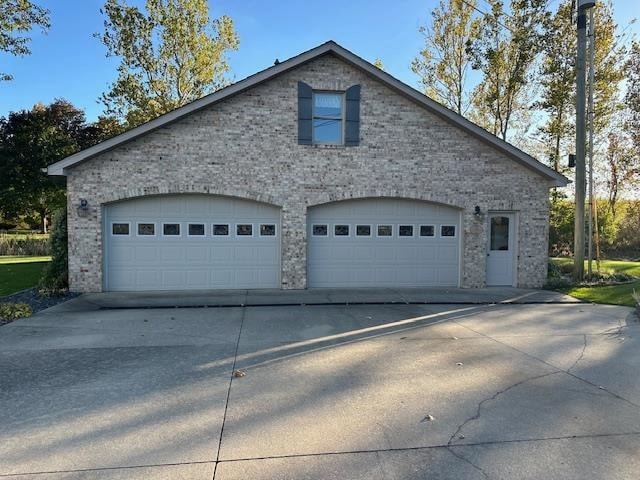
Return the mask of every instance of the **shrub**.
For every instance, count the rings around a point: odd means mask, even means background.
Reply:
[[[28,317],[32,315],[32,309],[28,304],[24,303],[0,303],[0,320],[5,320],[12,321],[17,319],[22,318]]]
[[[548,273],[547,277],[550,279],[560,278],[562,275],[561,267],[553,262],[549,262],[548,265]]]
[[[554,278],[549,278],[543,288],[549,290],[561,290],[569,287],[573,284],[570,281],[562,277],[552,277]]]
[[[45,256],[49,255],[50,249],[47,237],[26,235],[1,234],[0,237],[0,256],[15,255],[40,256]]]
[[[53,216],[52,227],[50,235],[50,246],[52,261],[45,268],[39,286],[40,294],[47,296],[66,291],[68,287],[68,257],[67,214],[66,209],[56,211]]]

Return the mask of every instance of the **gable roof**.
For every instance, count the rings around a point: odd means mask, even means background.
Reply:
[[[335,55],[342,60],[367,73],[390,88],[471,135],[502,152],[512,159],[551,181],[553,186],[566,186],[569,180],[565,177],[514,146],[490,133],[477,125],[380,69],[332,41],[329,41],[321,45],[259,72],[233,84],[176,109],[150,121],[52,164],[47,169],[48,175],[67,175],[67,169],[88,159],[178,120],[188,115],[229,97],[235,95],[328,53]]]

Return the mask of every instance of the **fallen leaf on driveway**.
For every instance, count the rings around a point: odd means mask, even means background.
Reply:
[[[240,378],[240,377],[244,377],[246,374],[246,372],[242,370],[237,370],[233,372],[233,377]]]
[[[432,415],[428,414],[421,420],[421,423],[423,423],[427,421],[434,421],[435,419],[436,418]]]

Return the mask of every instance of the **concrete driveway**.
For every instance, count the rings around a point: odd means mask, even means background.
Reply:
[[[527,292],[511,292],[499,303],[420,304],[425,292],[403,292],[406,303],[378,301],[390,293],[359,292],[360,303],[344,293],[327,304],[300,305],[282,300],[284,294],[264,293],[258,306],[235,307],[217,299],[218,308],[162,308],[134,297],[85,296],[0,329],[0,477],[22,479],[347,479],[637,479],[640,466],[640,324],[629,308],[570,303],[565,298]],[[252,304],[245,293],[242,305]],[[458,293],[445,297],[457,301]]]

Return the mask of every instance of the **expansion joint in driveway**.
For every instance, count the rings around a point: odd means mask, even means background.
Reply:
[[[230,396],[238,354],[239,345],[242,333],[243,326],[246,314],[246,309],[243,307],[241,318],[234,354],[233,364],[231,369],[227,394],[224,411],[222,423],[216,456],[212,480],[215,480],[216,472],[219,461],[224,431]]]

